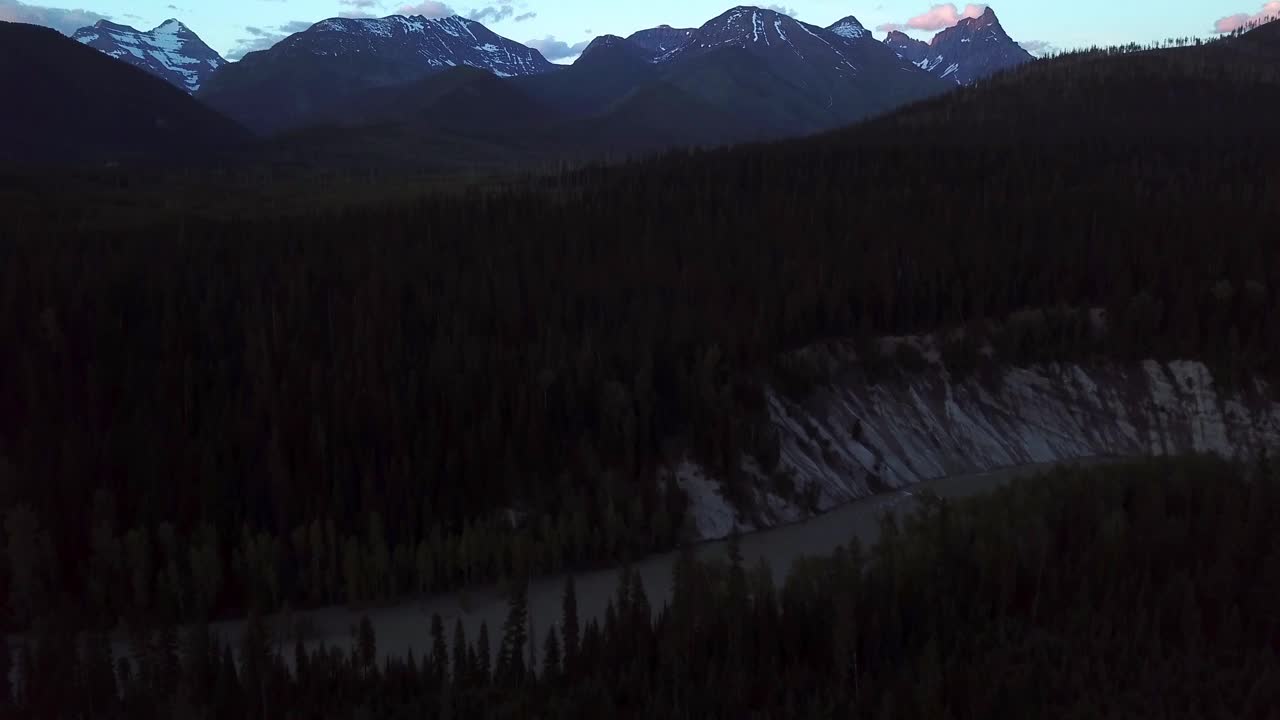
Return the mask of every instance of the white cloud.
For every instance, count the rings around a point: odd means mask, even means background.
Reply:
[[[571,45],[548,34],[545,38],[528,40],[524,44],[541,52],[544,57],[550,61],[561,60],[581,54],[591,42],[585,41]]]
[[[515,11],[512,5],[508,4],[502,4],[500,5],[484,7],[470,12],[467,16],[471,19],[478,22],[492,22],[494,23],[502,21],[513,16]]]
[[[1058,47],[1047,41],[1035,40],[1030,41],[1022,41],[1018,43],[1021,47],[1029,53],[1037,57],[1043,57],[1057,51]]]
[[[305,21],[292,21],[282,25],[268,28],[263,28],[255,26],[245,26],[244,30],[249,36],[237,39],[235,46],[226,54],[227,60],[241,60],[247,53],[269,49],[290,35],[307,30],[313,24]]]
[[[399,8],[397,12],[401,15],[411,16],[420,15],[429,18],[439,18],[451,16],[456,14],[452,8],[446,4],[437,0],[423,0],[425,1],[412,5],[406,5]]]
[[[381,3],[377,0],[339,0],[339,4],[350,9],[345,9],[339,12],[339,17],[357,19],[377,17]]]
[[[16,0],[0,0],[0,21],[40,25],[52,28],[66,35],[70,35],[80,28],[93,25],[99,20],[111,18],[91,11],[79,9],[64,9],[25,4]]]

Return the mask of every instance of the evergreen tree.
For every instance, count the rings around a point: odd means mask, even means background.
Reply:
[[[310,676],[309,658],[304,644],[302,634],[298,633],[295,639],[294,650],[294,672],[298,685],[305,687],[309,684]],[[410,652],[410,660],[412,656]]]
[[[198,705],[209,701],[217,679],[217,649],[210,637],[210,632],[207,624],[199,623],[189,628],[185,635],[180,658],[180,667],[183,684],[191,700]]]
[[[240,661],[240,675],[243,679],[246,707],[252,711],[254,717],[269,718],[268,697],[268,682],[271,664],[271,643],[268,629],[261,615],[255,611],[249,617],[241,638]]]
[[[630,579],[629,602],[633,618],[632,622],[634,627],[642,629],[647,633],[651,621],[652,609],[645,590],[642,578],[638,572],[633,572]]]
[[[137,690],[134,675],[132,663],[128,657],[119,657],[116,662],[115,667],[118,686],[122,696],[127,700],[136,694]]]
[[[367,673],[374,673],[377,668],[378,656],[376,636],[370,617],[366,614],[361,617],[358,628],[356,649],[360,667]]]
[[[432,640],[432,652],[431,661],[435,674],[437,683],[444,683],[448,681],[449,659],[448,648],[445,636],[445,632],[442,617],[437,613],[433,613],[430,623],[430,633]]]
[[[560,675],[562,658],[560,644],[555,627],[551,626],[548,630],[543,649],[542,668],[542,676],[546,682],[553,682]]]
[[[177,688],[181,673],[179,653],[179,641],[177,627],[171,622],[163,622],[160,627],[156,640],[157,690],[164,696],[171,696]]]
[[[216,690],[214,694],[216,710],[216,715],[221,718],[229,718],[241,716],[245,712],[242,710],[244,693],[230,644],[225,644],[222,650],[216,683]],[[120,685],[125,685],[123,676]]]
[[[562,610],[561,629],[564,639],[564,663],[566,671],[575,665],[579,647],[579,628],[578,605],[574,576],[570,573],[566,575],[562,597]]]
[[[12,652],[7,639],[0,637],[0,709],[9,706],[13,699],[13,694],[10,676],[13,669]]]
[[[468,644],[461,618],[458,618],[455,622],[453,638],[453,680],[456,685],[464,684],[471,678],[473,673],[468,658]]]
[[[487,622],[482,622],[480,626],[476,645],[477,657],[477,673],[482,683],[487,684],[492,678],[490,640]]]
[[[509,686],[521,685],[527,671],[525,666],[524,655],[525,646],[528,641],[527,626],[528,619],[527,602],[527,582],[520,580],[513,583],[509,594],[507,619],[504,624],[497,665],[497,678],[503,683]]]
[[[6,547],[9,594],[9,609],[11,616],[19,626],[27,626],[42,609],[47,599],[47,593],[45,568],[50,567],[50,557],[49,540],[34,509],[26,504],[9,509],[5,516],[4,523],[7,539]]]

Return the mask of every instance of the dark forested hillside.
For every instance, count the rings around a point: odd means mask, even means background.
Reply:
[[[359,604],[486,579],[613,561],[679,541],[686,502],[675,487],[654,481],[656,466],[692,454],[734,484],[738,455],[759,449],[760,385],[778,352],[830,336],[858,338],[963,325],[980,340],[990,320],[1027,307],[1101,307],[1110,319],[1101,333],[1082,323],[1028,329],[1038,359],[1203,357],[1226,383],[1280,374],[1279,153],[1270,128],[1225,111],[1247,106],[1256,117],[1280,116],[1271,76],[1219,47],[1170,52],[1179,73],[1163,95],[1188,98],[1183,134],[1065,132],[1053,143],[1023,143],[1008,133],[983,143],[957,143],[946,130],[972,95],[918,109],[866,132],[732,150],[675,153],[653,160],[356,206],[325,203],[284,212],[196,212],[176,198],[144,225],[90,224],[58,194],[3,195],[56,212],[8,214],[0,261],[0,496],[5,515],[7,623],[25,628],[44,611],[75,603],[85,624],[105,627],[121,616],[184,617],[336,602]],[[1109,109],[1112,123],[1144,122],[1146,100],[1123,80],[1149,66],[1151,55],[1056,60],[980,86],[994,107],[1048,77],[1064,90],[1035,102],[1089,124],[1096,106]],[[1096,100],[1074,104],[1073,87],[1087,87]]]
[[[671,602],[655,607],[638,575],[624,570],[602,619],[580,619],[575,584],[566,581],[559,621],[535,627],[521,583],[515,583],[503,627],[482,626],[474,638],[431,618],[432,647],[379,663],[378,638],[367,618],[353,630],[350,651],[271,635],[259,616],[251,617],[241,642],[219,637],[200,624],[181,636],[170,624],[132,634],[134,653],[113,667],[107,637],[95,633],[78,640],[57,626],[37,632],[18,655],[22,669],[14,683],[0,673],[0,707],[16,718],[76,717],[379,718],[632,718],[840,717],[845,718],[1226,718],[1270,720],[1280,704],[1280,624],[1273,603],[1280,590],[1280,548],[1273,529],[1280,520],[1280,480],[1273,467],[1241,468],[1207,460],[1188,460],[1065,471],[1015,484],[988,497],[956,502],[925,497],[919,510],[901,521],[886,515],[877,544],[867,549],[855,539],[831,555],[798,562],[780,585],[767,565],[746,566],[732,541],[726,559],[703,564],[687,552],[673,565]]]
[[[1184,143],[1193,139],[1239,142],[1242,138],[1264,137],[1271,124],[1262,108],[1280,107],[1280,43],[1273,23],[1236,37],[1194,46],[1146,50],[1130,47],[1075,52],[1021,66],[861,127],[836,133],[853,142],[881,136],[895,143],[907,132],[935,132],[942,127],[955,142],[1059,142],[1092,138],[1113,141],[1124,135],[1136,142]]]
[[[190,163],[216,149],[224,149],[246,141],[249,134],[233,122],[207,108],[167,82],[44,27],[16,23],[0,22],[0,97],[4,97],[5,109],[0,115],[0,131],[6,139],[0,146],[0,168],[21,164],[66,164],[85,165],[164,156]]]

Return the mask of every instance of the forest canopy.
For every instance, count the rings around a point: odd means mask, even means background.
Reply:
[[[1271,462],[1243,467],[1201,457],[1057,470],[976,498],[954,501],[925,496],[917,511],[901,520],[886,514],[874,547],[852,541],[830,555],[797,562],[779,586],[768,566],[745,567],[733,541],[723,561],[699,562],[687,551],[673,565],[671,602],[653,605],[638,575],[624,570],[602,619],[579,619],[572,575],[565,584],[560,621],[537,630],[531,625],[522,584],[513,585],[506,623],[467,639],[460,623],[450,635],[437,614],[431,621],[432,648],[379,661],[378,640],[367,618],[355,631],[349,651],[272,636],[256,614],[238,644],[219,637],[200,624],[181,634],[171,625],[138,635],[131,654],[113,666],[105,635],[92,633],[77,640],[62,623],[46,627],[19,654],[23,681],[0,686],[0,704],[16,717],[410,718],[621,717],[728,718],[756,717],[939,718],[1040,717],[1275,718],[1280,704],[1280,622],[1273,605],[1280,592],[1280,476]]]
[[[145,219],[103,224],[72,194],[17,195],[25,210],[7,216],[0,266],[0,496],[6,552],[0,576],[9,628],[28,628],[40,614],[83,603],[82,625],[107,628],[132,615],[190,620],[282,607],[365,603],[503,577],[611,563],[681,542],[687,500],[655,472],[660,465],[693,455],[730,484],[760,418],[761,389],[778,354],[827,337],[868,339],[955,326],[976,330],[1025,309],[1102,308],[1110,322],[1104,336],[1063,331],[1053,343],[1016,342],[1000,362],[1131,362],[1151,357],[1204,359],[1225,383],[1280,376],[1279,154],[1269,132],[1233,112],[1189,112],[1188,132],[1164,137],[1137,133],[1065,135],[1056,143],[1002,136],[996,119],[988,142],[954,143],[942,129],[971,106],[964,92],[926,108],[927,133],[905,113],[891,130],[716,151],[675,152],[653,159],[343,206],[320,194],[301,207],[218,213],[179,194]],[[1103,107],[1115,123],[1142,122],[1146,100],[1125,81],[1152,61],[1143,56],[1051,61],[1043,72],[1070,78],[1091,102],[1057,107],[1083,123]],[[1176,57],[1177,73],[1199,78],[1186,103],[1280,117],[1275,80],[1265,69],[1241,70],[1241,82],[1214,82],[1232,61],[1202,54]],[[1037,64],[971,91],[1008,99],[1036,80]]]

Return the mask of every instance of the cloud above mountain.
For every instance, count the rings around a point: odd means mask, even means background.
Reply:
[[[499,22],[511,17],[515,14],[515,10],[513,6],[509,4],[502,4],[500,5],[488,6],[471,11],[468,15],[469,18],[478,22]]]
[[[1049,54],[1056,52],[1059,48],[1055,45],[1047,41],[1039,40],[1032,40],[1028,41],[1020,41],[1018,44],[1029,53],[1037,57],[1043,57]]]
[[[376,17],[381,4],[378,0],[339,0],[339,4],[345,8],[339,13],[339,17],[359,19]]]
[[[584,41],[572,45],[549,35],[543,38],[527,40],[524,44],[539,51],[547,60],[553,61],[560,60],[580,55],[590,43],[590,41]]]
[[[901,23],[885,23],[876,28],[880,31],[902,31],[907,30],[938,31],[954,26],[963,19],[980,17],[988,7],[984,4],[967,4],[962,10],[952,3],[934,5],[928,10]]]
[[[1230,33],[1245,28],[1254,23],[1259,23],[1274,19],[1280,19],[1280,0],[1274,0],[1264,4],[1261,10],[1255,13],[1239,13],[1221,18],[1214,23],[1214,32],[1221,34]]]
[[[425,0],[416,4],[402,6],[398,9],[397,14],[408,16],[420,15],[429,18],[439,18],[448,17],[456,14],[454,10],[448,5],[437,0]]]
[[[111,17],[81,9],[65,9],[25,4],[16,0],[0,0],[0,21],[40,25],[52,28],[66,35],[70,35],[80,28],[92,25],[99,20],[108,19]]]
[[[225,56],[230,60],[238,60],[250,52],[260,51],[269,49],[282,40],[290,35],[307,30],[313,24],[305,21],[292,21],[281,25],[266,28],[255,26],[245,26],[244,30],[248,36],[237,39],[235,45]]]

